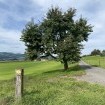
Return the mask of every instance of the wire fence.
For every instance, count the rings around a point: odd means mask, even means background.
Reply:
[[[101,67],[105,68],[105,57],[96,57],[98,58],[92,57],[94,58],[90,57],[92,58],[86,59],[84,58],[83,60],[87,63],[93,66],[100,67]]]

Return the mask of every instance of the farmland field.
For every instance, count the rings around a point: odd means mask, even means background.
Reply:
[[[13,78],[15,75],[15,70],[20,68],[24,68],[25,72],[25,75],[29,75],[27,74],[34,75],[41,74],[41,73],[53,70],[60,69],[64,66],[59,62],[50,61],[48,62],[44,62],[38,61],[40,62],[36,61],[38,62],[6,62],[0,63],[0,80],[5,80]]]
[[[105,68],[105,57],[97,56],[85,56],[87,57],[83,57],[83,60],[87,63],[93,66],[98,66],[104,68]]]
[[[80,76],[84,74],[85,74],[84,70],[79,67],[77,63],[75,64],[70,65],[68,71],[64,71],[63,69],[63,65],[59,62],[53,61],[48,61],[44,62],[10,62],[0,63],[0,105],[105,105],[105,87],[94,84],[90,84],[86,82],[81,82],[71,77],[79,75]],[[19,103],[15,103],[14,95],[15,91],[15,78],[14,80],[15,74],[15,69],[17,68],[24,68],[25,72],[24,83],[24,95],[22,101]]]

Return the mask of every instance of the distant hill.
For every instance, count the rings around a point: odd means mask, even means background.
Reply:
[[[16,53],[18,54],[7,52],[0,52],[0,61],[15,60],[24,60],[25,56],[24,54]]]

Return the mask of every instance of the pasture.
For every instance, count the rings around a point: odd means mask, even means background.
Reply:
[[[105,57],[97,56],[86,56],[85,58],[84,56],[82,60],[89,64],[93,66],[105,68]]]
[[[80,76],[84,74],[85,74],[84,70],[79,67],[78,64],[78,63],[70,65],[68,71],[64,71],[63,68],[63,64],[59,63],[61,62],[53,61],[48,61],[44,62],[10,62],[0,63],[0,105],[105,105],[105,87],[94,84],[90,84],[86,82],[77,81],[77,80],[71,77],[76,76]],[[15,89],[15,78],[14,80],[15,74],[15,69],[17,68],[24,68],[25,72],[24,83],[24,95],[22,101],[19,103],[15,103],[14,95]]]
[[[49,61],[43,62],[44,61],[40,62],[42,61],[38,61],[36,62],[6,62],[0,63],[0,80],[7,80],[12,78],[15,77],[15,70],[19,68],[24,68],[25,72],[25,75],[30,75],[28,74],[33,75],[41,74],[41,73],[53,70],[61,69],[63,66],[60,62]]]

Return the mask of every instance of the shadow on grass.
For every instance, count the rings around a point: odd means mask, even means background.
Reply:
[[[36,94],[40,94],[42,92],[38,90],[33,89],[35,90],[33,90],[29,92],[25,90],[24,93],[23,97],[32,95],[32,96]]]
[[[91,65],[94,67],[99,67],[99,65]]]
[[[0,105],[10,105],[10,103],[14,102],[14,98],[11,96],[7,96],[7,97],[2,98],[4,99],[0,99]]]
[[[75,66],[69,67],[67,70],[61,69],[54,70],[45,72],[42,74],[47,74],[50,73],[48,74],[53,73],[58,73],[67,72],[76,71],[80,71],[81,69],[79,65],[77,65]]]

